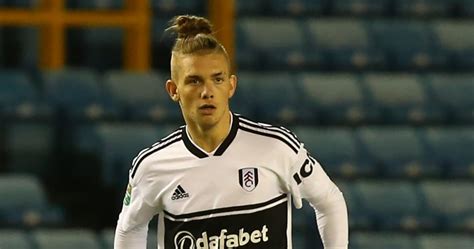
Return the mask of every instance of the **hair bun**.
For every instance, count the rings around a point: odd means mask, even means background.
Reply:
[[[206,19],[206,18],[188,15],[182,15],[176,17],[171,21],[172,25],[168,29],[173,31],[177,33],[178,38],[190,38],[194,37],[199,34],[203,33],[204,34],[212,34],[212,26],[209,20]]]

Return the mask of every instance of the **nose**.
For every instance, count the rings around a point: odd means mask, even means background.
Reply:
[[[201,98],[206,99],[213,98],[214,96],[213,91],[214,86],[212,82],[206,82],[203,86],[201,93]]]

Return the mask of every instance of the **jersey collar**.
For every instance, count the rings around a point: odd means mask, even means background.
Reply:
[[[190,139],[186,130],[186,126],[182,126],[182,136],[184,144],[188,150],[198,158],[205,158],[211,155],[217,156],[221,156],[230,145],[234,139],[237,133],[239,125],[239,119],[235,114],[231,113],[232,117],[231,118],[231,125],[229,133],[222,143],[218,147],[213,153],[208,153],[204,151],[200,148]]]

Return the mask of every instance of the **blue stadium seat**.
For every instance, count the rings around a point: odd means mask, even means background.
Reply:
[[[316,228],[316,220],[315,211],[313,207],[307,201],[303,200],[303,206],[300,210],[293,207],[292,214],[292,223],[293,227],[292,231],[293,237],[293,248],[297,248],[306,249],[315,248],[318,236],[315,236],[318,232]]]
[[[118,189],[122,192],[128,179],[128,171],[131,167],[132,160],[139,152],[173,131],[178,127],[173,125],[154,126],[150,124],[138,123],[121,123],[105,123],[81,125],[74,130],[71,140],[71,157],[73,159],[69,168],[63,175],[67,174],[71,181],[78,182],[85,182],[107,187]],[[86,184],[81,183],[82,187]],[[89,179],[87,182],[83,179]]]
[[[264,122],[276,121],[282,123],[288,123],[300,121],[314,121],[316,118],[316,114],[312,112],[307,105],[301,101],[300,94],[297,89],[293,75],[288,73],[283,72],[281,73],[268,74],[256,73],[239,73],[241,82],[247,81],[245,84],[254,86],[254,92],[261,93],[266,93],[261,95],[256,96],[255,100],[257,109],[256,115]],[[278,91],[273,91],[269,89],[278,89]]]
[[[0,176],[0,198],[3,202],[0,202],[0,223],[4,226],[17,226],[31,227],[39,225],[46,225],[61,224],[63,221],[63,214],[61,209],[49,203],[47,199],[45,191],[38,179],[32,176],[24,175],[11,174]]]
[[[420,187],[423,199],[426,207],[424,212],[436,217],[440,223],[439,229],[450,232],[457,231],[474,232],[474,185],[472,182],[464,181],[425,181],[420,183]]]
[[[20,173],[33,174],[45,180],[55,175],[55,173],[52,167],[54,152],[54,129],[49,123],[11,123],[6,126],[5,142],[6,156],[7,162],[6,167],[9,172]]]
[[[381,121],[389,124],[400,123],[410,123],[441,122],[445,120],[442,109],[432,101],[426,91],[425,86],[416,75],[410,74],[372,73],[365,75],[362,82],[367,89],[372,102],[382,115]]]
[[[114,243],[115,229],[111,228],[109,228],[101,231],[99,235],[100,236],[99,240],[100,239],[102,246],[103,249],[113,249],[114,247]]]
[[[373,43],[368,34],[366,26],[364,22],[360,20],[332,18],[324,19],[311,19],[306,20],[306,27],[309,33],[312,49],[316,48],[322,52],[324,56],[324,64],[335,70],[354,69],[386,68],[386,63],[385,58],[382,50],[376,48]]]
[[[437,223],[428,215],[426,215],[418,195],[416,187],[411,183],[403,181],[369,180],[364,181],[359,181],[354,184],[356,193],[359,198],[363,211],[376,223],[376,229],[388,230],[415,231],[434,227]]]
[[[31,249],[33,248],[26,233],[24,231],[20,230],[11,230],[3,229],[1,230],[0,231],[0,248],[4,248],[7,249],[11,248],[18,249]]]
[[[306,229],[307,231],[310,226],[314,226],[315,222],[316,222],[315,213],[314,209],[311,206],[308,201],[303,201],[303,206],[301,209],[297,209],[293,207],[292,214],[292,223],[294,232],[299,234],[301,235],[305,235]]]
[[[121,108],[122,116],[129,119],[136,120],[161,121],[175,121],[180,120],[181,116],[178,104],[172,101],[165,89],[165,85],[166,79],[164,75],[152,72],[148,73],[136,73],[116,71],[110,71],[105,76],[105,87],[108,92],[114,99]]]
[[[91,124],[93,125],[83,125],[76,128],[73,138],[74,143],[72,146],[73,157],[79,162],[79,165],[95,165],[91,168],[100,168],[95,170],[83,170],[82,167],[72,167],[71,171],[80,173],[80,178],[85,179],[99,179],[100,184],[103,185],[110,186],[114,182],[119,180],[111,176],[106,180],[107,175],[104,173],[109,165],[105,165],[103,152],[105,151],[104,146],[105,148],[104,142],[98,131],[97,125]],[[128,179],[122,179],[122,183]]]
[[[102,248],[105,249],[113,249],[114,241],[114,237],[115,229],[111,228],[103,230],[100,234],[99,234],[101,242],[103,246]],[[147,244],[147,249],[156,249],[157,247],[157,233],[156,229],[149,229],[148,231]]]
[[[44,119],[50,117],[52,113],[51,109],[43,100],[39,93],[26,74],[20,71],[8,71],[4,70],[0,72],[0,118],[17,120],[24,119]]]
[[[306,126],[296,127],[294,131],[300,139],[304,142],[307,149],[321,164],[328,173],[329,175],[333,176],[349,178],[374,175],[376,170],[374,165],[362,159],[360,152],[354,138],[353,134],[350,130],[338,128],[318,129]]]
[[[256,118],[257,106],[257,97],[255,91],[256,83],[258,82],[256,78],[258,77],[256,74],[249,71],[245,72],[237,72],[237,87],[234,95],[231,99],[230,103],[230,107],[233,112],[237,113],[249,118],[254,119]]]
[[[474,67],[474,32],[471,31],[474,24],[473,20],[450,20],[448,21],[445,20],[441,21],[433,21],[433,28],[437,39],[442,49],[446,50],[450,57],[450,61],[451,67],[455,70],[472,70]]]
[[[371,218],[368,213],[363,211],[359,200],[355,192],[354,186],[354,182],[344,181],[339,179],[335,179],[335,183],[343,194],[348,210],[349,226],[351,230],[371,230],[375,229],[375,222]]]
[[[364,127],[357,130],[357,137],[361,143],[364,154],[363,158],[367,158],[368,164],[375,165],[381,169],[381,173],[389,177],[414,177],[439,176],[442,172],[441,167],[433,161],[427,152],[417,130],[409,127]]]
[[[469,177],[474,178],[474,155],[473,151],[474,145],[474,129],[471,127],[455,127],[453,128],[430,128],[423,132],[423,137],[430,150],[431,157],[438,163],[440,167],[444,167],[447,176],[462,178],[463,177]]]
[[[156,15],[164,15],[171,16],[178,15],[182,13],[199,14],[203,12],[205,6],[204,1],[186,0],[150,0],[151,5],[153,10]]]
[[[299,248],[303,249],[310,248],[308,244],[306,233],[303,231],[299,231],[293,230],[292,241],[293,248]]]
[[[385,51],[386,58],[389,68],[397,70],[408,70],[434,68],[443,68],[449,65],[447,57],[445,53],[441,52],[434,40],[434,36],[426,22],[418,21],[394,20],[379,20],[369,23],[370,35],[377,47]]]
[[[324,6],[323,7],[324,1],[322,0],[267,0],[267,5],[271,14],[281,16],[292,16],[296,17],[301,16],[316,16],[321,14]]]
[[[472,97],[474,94],[474,74],[461,74],[432,74],[428,76],[428,83],[432,91],[434,100],[439,102],[447,114],[447,120],[456,123],[474,123],[474,98]]]
[[[333,124],[354,124],[364,122],[375,122],[378,118],[377,109],[370,106],[365,95],[361,88],[355,75],[347,74],[329,74],[307,73],[302,73],[297,75],[297,83],[300,88],[303,95],[302,99],[307,99],[309,105],[313,111],[317,112],[322,123]]]
[[[448,0],[395,0],[395,11],[397,15],[412,16],[424,16],[422,17],[430,16],[439,17],[446,16],[450,16],[453,11],[455,7],[456,1]]]
[[[423,234],[419,236],[418,235],[417,240],[420,246],[419,249],[444,249],[448,248],[465,249],[469,249],[474,248],[474,239],[471,235],[455,234]]]
[[[32,232],[32,236],[37,246],[37,249],[62,249],[66,248],[71,249],[102,249],[102,248],[96,235],[92,230],[78,229],[38,229]]]
[[[380,0],[376,1],[368,0],[335,0],[331,2],[332,8],[334,13],[340,15],[340,14],[347,15],[383,15],[388,14],[389,8],[390,10],[390,6],[391,0]]]
[[[319,65],[321,62],[321,56],[315,48],[307,49],[308,45],[305,39],[304,31],[301,23],[294,19],[288,18],[268,18],[243,18],[238,20],[237,25],[237,50],[236,57],[239,67],[247,69],[250,68],[253,70],[260,69],[300,69],[305,67]]]
[[[414,238],[409,235],[404,233],[390,232],[356,232],[351,235],[350,244],[352,249],[418,249],[417,244]]]
[[[1,200],[2,198],[1,207],[2,210],[9,209],[40,209],[47,205],[47,201],[45,191],[43,187],[37,178],[32,176],[24,175],[20,175],[15,174],[11,175],[0,175],[1,195]]]
[[[163,135],[156,126],[144,124],[108,124],[104,123],[94,127],[94,131],[97,135],[101,144],[99,157],[103,170],[102,174],[105,186],[116,186],[124,189],[127,181],[128,183],[128,172],[131,167],[133,158],[142,150],[150,146],[159,140]]]
[[[87,120],[96,120],[113,118],[117,115],[117,111],[109,98],[104,93],[100,87],[98,81],[98,77],[93,71],[74,69],[66,69],[61,71],[47,71],[43,73],[44,88],[49,101],[56,107],[58,114],[69,119],[78,121]]]

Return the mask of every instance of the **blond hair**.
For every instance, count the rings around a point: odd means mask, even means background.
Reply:
[[[213,33],[214,33],[212,25],[209,20],[203,17],[187,15],[182,15],[174,17],[170,22],[172,24],[165,31],[171,31],[178,34],[172,49],[171,70],[172,76],[174,76],[175,72],[176,62],[173,56],[177,54],[183,55],[201,53],[208,53],[215,52],[224,54],[230,66],[229,56],[223,45],[214,37]]]

